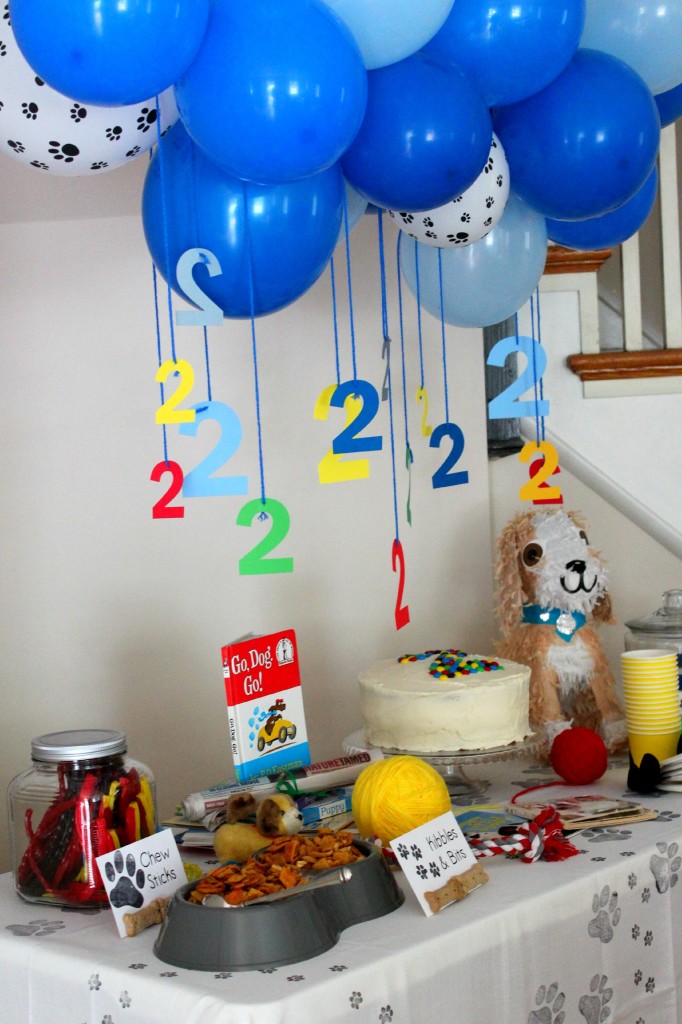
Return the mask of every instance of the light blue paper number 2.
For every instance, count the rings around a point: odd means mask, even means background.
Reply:
[[[497,342],[488,355],[487,363],[494,366],[503,367],[508,357],[516,352],[523,353],[528,363],[521,374],[503,391],[489,402],[488,415],[490,419],[509,419],[549,415],[549,400],[521,400],[521,396],[540,381],[546,368],[546,354],[539,342],[528,336],[510,336]]]

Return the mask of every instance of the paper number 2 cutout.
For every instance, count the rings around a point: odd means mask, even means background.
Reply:
[[[422,436],[427,437],[431,435],[433,430],[432,426],[428,424],[428,395],[426,389],[421,386],[417,388],[416,397],[417,402],[423,402],[421,429]]]
[[[444,487],[469,483],[468,471],[449,472],[458,461],[463,453],[465,444],[463,432],[459,426],[453,423],[445,422],[436,427],[431,436],[430,447],[439,448],[443,437],[449,437],[452,443],[451,449],[443,462],[432,478],[432,485],[434,489]]]
[[[333,441],[332,450],[334,454],[355,454],[370,451],[382,450],[383,442],[381,435],[373,435],[358,437],[359,432],[369,425],[376,415],[379,407],[379,397],[376,388],[368,381],[357,379],[344,382],[335,389],[330,399],[330,406],[344,408],[346,399],[351,396],[361,401],[358,412],[354,419],[346,425]]]
[[[183,481],[183,472],[178,463],[173,461],[160,461],[152,470],[150,479],[155,482],[160,482],[162,477],[166,473],[171,473],[171,482],[166,492],[153,506],[152,517],[156,519],[169,518],[184,518],[185,506],[174,506],[169,503],[180,493]]]
[[[256,517],[262,512],[272,517],[269,532],[245,555],[239,561],[239,574],[246,575],[293,572],[293,557],[266,558],[270,552],[281,543],[289,531],[290,517],[287,508],[278,500],[270,498],[263,500],[256,498],[244,504],[237,517],[237,525],[250,527]]]
[[[180,378],[177,388],[156,411],[156,424],[175,424],[192,422],[195,418],[195,413],[193,409],[178,409],[177,407],[190,393],[194,384],[194,370],[190,363],[185,360],[181,359],[176,361],[166,360],[159,366],[155,378],[157,382],[162,383],[173,373],[178,374]]]
[[[489,402],[488,415],[490,419],[509,419],[549,415],[549,400],[522,400],[521,396],[540,381],[546,368],[546,354],[542,346],[535,339],[525,336],[510,336],[497,342],[488,355],[487,363],[494,366],[503,367],[508,357],[514,353],[520,352],[526,356],[527,364],[521,374],[503,391]]]
[[[188,497],[210,497],[236,495],[242,495],[248,493],[248,478],[244,476],[214,476],[215,472],[233,456],[239,447],[242,437],[241,422],[233,409],[224,403],[216,401],[211,401],[194,407],[197,416],[193,422],[181,424],[179,434],[195,436],[201,423],[207,420],[216,420],[220,427],[220,436],[215,446],[202,461],[186,474],[183,485],[183,496]]]
[[[185,251],[180,257],[176,266],[176,277],[178,285],[189,301],[198,307],[196,310],[176,310],[175,321],[178,326],[215,326],[223,323],[223,312],[219,306],[204,293],[196,282],[193,275],[193,267],[200,263],[205,266],[210,277],[222,274],[222,270],[217,257],[209,250],[201,248],[194,248]]]
[[[405,582],[405,563],[404,554],[401,542],[397,539],[394,539],[392,549],[392,568],[395,573],[397,564],[399,568],[399,578],[397,596],[394,611],[396,630],[399,630],[410,622],[410,617],[409,606],[403,603],[403,598]]]
[[[368,478],[370,474],[369,459],[358,459],[346,460],[340,455],[335,455],[331,447],[318,464],[319,480],[321,484],[341,482]],[[315,405],[314,414],[314,419],[327,420],[330,406],[330,400],[338,385],[330,385],[321,392]],[[361,403],[351,395],[345,400],[344,407],[346,414],[346,426],[350,425],[357,417]]]
[[[533,461],[530,468],[531,478],[520,488],[519,495],[520,500],[529,500],[536,504],[563,504],[563,499],[560,488],[546,484],[547,479],[555,473],[559,472],[558,461],[558,455],[554,446],[545,440],[537,442],[528,442],[519,453],[518,460],[527,464],[536,456],[542,456]]]

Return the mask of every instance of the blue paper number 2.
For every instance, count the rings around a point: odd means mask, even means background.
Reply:
[[[549,415],[549,402],[545,400],[521,400],[521,396],[540,381],[546,368],[546,354],[539,342],[528,336],[510,336],[497,342],[488,355],[487,363],[494,366],[503,367],[508,357],[520,351],[526,358],[527,364],[522,373],[503,391],[489,402],[488,415],[490,419],[509,419]]]
[[[439,447],[444,437],[448,437],[451,442],[451,449],[437,471],[432,476],[432,488],[438,488],[468,483],[469,478],[467,471],[450,472],[452,468],[458,461],[463,453],[465,444],[463,432],[459,426],[450,422],[444,422],[437,426],[432,432],[430,440],[430,447]]]

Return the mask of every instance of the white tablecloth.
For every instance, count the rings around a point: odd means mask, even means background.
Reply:
[[[340,1021],[379,1024],[496,1024],[680,1024],[682,1020],[682,885],[678,885],[682,839],[682,795],[659,793],[642,800],[658,811],[658,820],[583,832],[573,840],[582,853],[564,862],[527,864],[497,856],[484,861],[490,882],[429,919],[409,892],[403,906],[388,916],[348,928],[333,949],[313,959],[276,969],[216,974],[170,967],[154,957],[155,927],[132,939],[119,939],[110,911],[83,912],[26,903],[15,894],[10,875],[0,876],[0,1023],[7,1024],[333,1024]],[[492,782],[481,802],[494,803],[553,775],[547,768],[519,761],[476,767],[470,774]],[[619,764],[589,790],[626,796],[626,768]]]

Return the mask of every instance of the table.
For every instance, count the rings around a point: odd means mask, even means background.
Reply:
[[[659,813],[655,821],[585,831],[573,839],[581,854],[563,862],[528,864],[498,856],[484,862],[491,881],[429,919],[409,891],[403,906],[386,917],[347,928],[334,948],[308,961],[271,970],[215,974],[169,967],[153,955],[154,927],[133,939],[120,939],[109,910],[83,912],[26,903],[15,896],[10,875],[0,876],[0,1023],[5,1024],[330,1024],[414,1024],[433,1021],[460,1024],[674,1024],[682,1023],[682,885],[677,885],[682,865],[682,794],[655,793],[641,800]],[[548,767],[520,760],[478,767],[475,775],[492,783],[478,803],[495,803],[528,786],[556,777]],[[589,791],[628,797],[624,763],[616,763]]]

